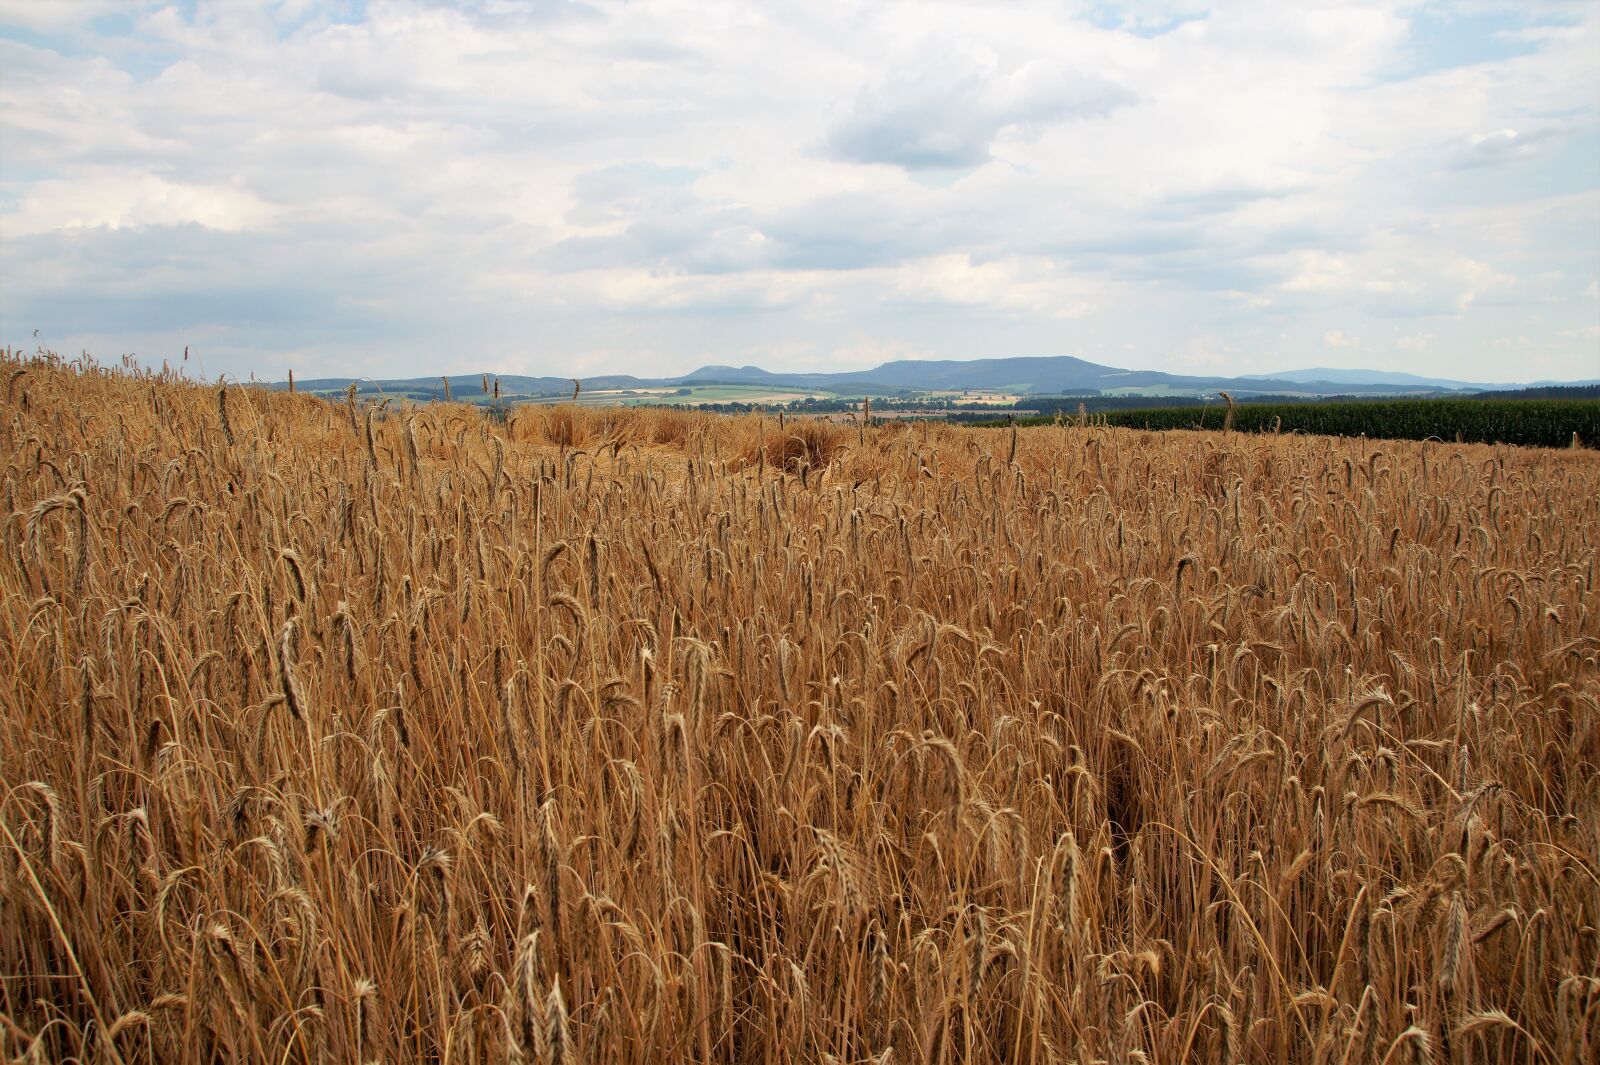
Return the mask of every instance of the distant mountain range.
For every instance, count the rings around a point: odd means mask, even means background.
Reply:
[[[866,370],[832,373],[770,371],[754,366],[708,365],[682,376],[650,379],[624,375],[601,375],[581,379],[584,392],[732,385],[760,388],[790,388],[851,395],[902,395],[910,392],[975,390],[1032,395],[1208,395],[1225,390],[1234,395],[1331,395],[1404,396],[1519,388],[1527,385],[1600,384],[1600,378],[1576,382],[1539,381],[1520,384],[1491,384],[1425,377],[1393,371],[1310,368],[1266,375],[1194,376],[1147,370],[1125,370],[1068,356],[951,360],[897,360]],[[430,397],[442,390],[439,377],[384,380],[327,378],[297,382],[303,391],[342,392],[355,382],[359,391]],[[572,392],[573,378],[552,376],[488,375],[498,381],[503,395],[514,397],[557,396]],[[450,375],[451,393],[461,399],[483,394],[483,375]]]
[[[1538,381],[1525,384],[1507,383],[1482,383],[1420,376],[1402,372],[1358,369],[1310,368],[1298,370],[1284,371],[1269,375],[1245,375],[1245,380],[1268,379],[1301,383],[1331,383],[1345,385],[1371,385],[1376,384],[1415,388],[1475,391],[1512,389],[1535,386],[1570,384],[1575,382]]]

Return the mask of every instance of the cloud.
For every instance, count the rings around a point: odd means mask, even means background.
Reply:
[[[1336,349],[1359,347],[1361,343],[1359,338],[1350,335],[1341,330],[1331,330],[1323,333],[1323,342],[1327,347]]]
[[[246,189],[222,185],[174,183],[154,174],[108,170],[92,177],[81,176],[74,180],[44,180],[32,185],[15,215],[0,216],[0,235],[9,238],[65,230],[100,227],[113,229],[194,224],[210,229],[233,232],[260,227],[270,221],[276,209]]]
[[[711,361],[841,369],[892,351],[943,357],[1067,353],[1137,367],[1254,371],[1403,351],[1407,369],[1449,376],[1503,377],[1500,342],[1527,336],[1544,376],[1592,376],[1600,193],[1600,75],[1592,61],[1600,15],[1586,7],[1478,7],[1473,19],[1434,19],[1415,5],[1164,1],[1070,7],[1049,3],[898,5],[409,0],[71,4],[8,2],[0,12],[0,338],[156,358],[191,346],[208,371],[422,374],[480,364],[558,374],[570,367],[664,374]],[[1361,347],[1328,347],[1326,334],[1363,338]]]
[[[1300,250],[1280,258],[1286,277],[1277,286],[1282,293],[1327,306],[1343,306],[1377,316],[1450,316],[1466,311],[1486,295],[1515,291],[1520,279],[1481,260],[1452,249],[1431,234],[1384,230],[1369,235],[1356,246],[1336,253],[1318,250]]]
[[[1248,206],[1269,200],[1284,199],[1296,192],[1295,186],[1287,184],[1275,186],[1238,180],[1225,180],[1208,186],[1192,185],[1174,190],[1161,197],[1153,212],[1154,216],[1169,219],[1178,219],[1217,214],[1230,214]]]
[[[1080,318],[1091,312],[1094,306],[1087,285],[1060,271],[1047,261],[1015,259],[975,264],[969,256],[951,255],[924,260],[898,275],[900,292],[911,298],[1071,319]]]
[[[1547,125],[1533,130],[1520,131],[1514,128],[1507,128],[1470,135],[1452,158],[1451,165],[1459,169],[1496,166],[1527,159],[1555,148],[1565,139],[1565,131],[1556,126]]]
[[[1135,93],[1106,79],[1044,59],[1031,59],[1008,71],[1000,69],[993,55],[944,42],[925,48],[896,67],[883,80],[859,90],[849,115],[836,125],[826,138],[826,149],[834,158],[849,162],[890,164],[911,170],[976,167],[990,160],[993,143],[1005,131],[1027,131],[1070,120],[1101,117],[1136,101]]]
[[[7,0],[4,11],[5,21],[19,28],[42,33],[71,31],[89,20],[114,12],[117,8],[116,0],[75,0],[70,4],[55,0]]]
[[[1205,333],[1188,339],[1174,357],[1174,366],[1182,373],[1205,375],[1228,374],[1237,364],[1240,354],[1237,348],[1215,334]]]

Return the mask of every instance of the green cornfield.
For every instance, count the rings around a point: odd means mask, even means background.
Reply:
[[[1238,404],[1234,410],[1233,428],[1246,433],[1277,432],[1335,436],[1420,440],[1435,438],[1446,442],[1495,443],[1539,447],[1564,447],[1572,444],[1574,433],[1585,447],[1600,443],[1600,400],[1531,400],[1417,399],[1294,404]],[[1225,406],[1217,404],[1203,407],[1141,409],[1103,412],[1090,415],[1098,424],[1154,430],[1181,429],[1222,429],[1227,414]],[[1026,419],[1022,424],[1044,424],[1053,418]]]

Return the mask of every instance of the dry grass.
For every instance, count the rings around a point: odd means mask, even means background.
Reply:
[[[20,1059],[161,1062],[1409,1062],[1594,1060],[1599,1040],[1600,455],[1452,446],[1056,427],[994,434],[928,426],[866,429],[620,410],[525,409],[501,426],[462,406],[382,412],[256,389],[216,389],[6,356],[0,433],[0,1051]]]

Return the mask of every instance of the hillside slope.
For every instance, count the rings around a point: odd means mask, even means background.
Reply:
[[[1144,390],[1196,394],[1230,390],[1240,395],[1268,393],[1318,395],[1356,394],[1393,395],[1483,387],[1373,371],[1330,371],[1326,380],[1307,376],[1321,371],[1300,371],[1292,377],[1187,376],[1147,370],[1125,370],[1068,356],[945,360],[895,360],[867,370],[840,372],[774,372],[755,366],[708,365],[681,376],[651,379],[622,375],[603,375],[581,379],[584,390],[662,388],[712,384],[788,386],[850,393],[856,391],[977,390],[1043,394]],[[572,378],[504,375],[498,377],[503,393],[511,395],[567,395],[572,389]],[[442,391],[439,377],[358,381],[359,390],[429,395]],[[482,394],[482,375],[451,375],[452,395],[463,397]],[[353,381],[347,378],[318,378],[299,382],[303,390],[328,393],[344,391]]]

